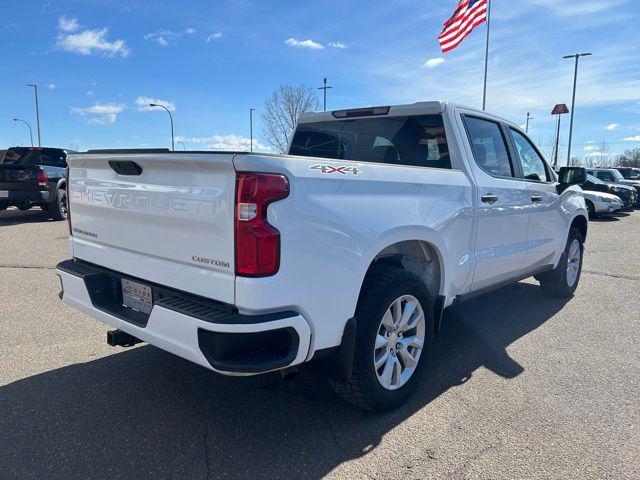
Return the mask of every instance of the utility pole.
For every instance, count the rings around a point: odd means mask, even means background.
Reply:
[[[530,115],[530,112],[527,112],[526,123],[525,133],[528,133],[529,124],[530,120],[534,119],[535,118]]]
[[[255,110],[255,108],[251,108],[249,109],[250,117],[250,152],[253,152],[253,113]]]
[[[326,76],[323,80],[323,87],[318,87],[318,89],[323,90],[323,110],[326,111],[327,109],[327,90],[333,88],[333,87],[327,85],[327,80]]]
[[[29,129],[30,135],[31,147],[33,147],[34,146],[33,141],[33,137],[31,125],[26,121],[22,119],[16,118],[14,118],[13,121],[16,122],[21,122],[25,124],[26,124]]]
[[[175,151],[174,135],[174,131],[173,120],[172,115],[169,109],[165,106],[160,104],[150,103],[149,106],[152,107],[160,107],[164,109],[169,114],[171,131],[171,139],[172,151]]]
[[[40,121],[39,116],[39,111],[38,92],[37,85],[35,84],[26,84],[26,86],[34,87],[36,114],[37,126],[38,146],[41,147]]]
[[[486,24],[487,22],[486,38],[484,76],[483,97],[483,103],[482,110],[485,111],[486,109],[487,84],[488,72],[489,44],[490,46],[490,34],[491,12],[491,0],[488,0],[487,5],[487,17]]]
[[[553,167],[556,168],[558,164],[559,144],[560,135],[561,115],[568,113],[570,112],[565,104],[558,104],[554,106],[551,114],[557,116],[557,121],[556,138],[553,155],[554,158],[553,163]]]
[[[572,104],[570,114],[570,125],[568,147],[567,165],[571,164],[571,158],[572,136],[574,118],[576,93],[577,81],[578,68],[579,58],[585,56],[590,56],[593,54],[588,52],[586,53],[577,53],[573,55],[569,55],[562,57],[565,59],[575,58],[575,66],[573,87],[573,91]]]

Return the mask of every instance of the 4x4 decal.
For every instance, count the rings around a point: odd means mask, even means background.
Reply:
[[[343,166],[335,166],[328,164],[316,164],[308,168],[311,170],[319,170],[323,174],[334,174],[336,173],[344,175],[350,174],[357,175],[362,172],[356,167],[341,165]]]

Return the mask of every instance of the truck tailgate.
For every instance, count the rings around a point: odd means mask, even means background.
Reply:
[[[30,165],[1,164],[0,167],[0,191],[6,191],[10,190],[15,191],[38,190],[38,177],[39,167]]]
[[[91,153],[70,156],[70,203],[73,253],[75,257],[138,278],[232,304],[234,300],[234,211],[235,177],[232,153],[139,153],[135,154]],[[142,169],[137,175],[135,164]]]

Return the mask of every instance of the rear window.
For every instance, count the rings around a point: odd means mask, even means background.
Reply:
[[[2,160],[2,164],[36,165],[40,165],[58,167],[66,167],[66,153],[61,149],[56,149],[46,148],[40,149],[18,148],[9,148],[6,152]]]
[[[293,155],[403,165],[451,169],[450,158],[444,128],[442,115],[424,115],[422,116],[402,116],[354,119],[300,124],[293,138],[289,153]]]

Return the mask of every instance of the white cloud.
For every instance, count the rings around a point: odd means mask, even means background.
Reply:
[[[185,27],[184,33],[187,34],[191,35],[196,33],[196,29],[192,27],[187,27],[186,29]]]
[[[441,57],[436,57],[438,58],[432,58],[427,60],[423,65],[424,68],[434,68],[440,65],[445,62],[445,59]]]
[[[183,34],[169,30],[160,30],[145,35],[143,39],[157,43],[161,46],[165,47],[176,42]]]
[[[221,38],[222,36],[223,35],[219,32],[214,32],[206,38],[206,42],[209,43],[217,40]]]
[[[93,96],[94,92],[93,90],[89,90],[84,94],[88,96]]]
[[[54,90],[56,88],[56,84],[51,83],[46,85],[46,88],[50,90]]]
[[[103,125],[113,124],[116,120],[118,114],[126,108],[126,104],[122,103],[117,104],[115,103],[107,103],[103,104],[97,103],[90,107],[71,107],[70,112],[71,114],[86,117],[88,118],[87,123]]]
[[[58,23],[58,29],[64,32],[70,33],[78,30],[80,26],[76,18],[68,18],[64,15],[59,18]]]
[[[347,45],[341,42],[332,42],[327,45],[330,47],[341,49],[346,49],[347,47]]]
[[[611,131],[612,131],[618,128],[620,125],[616,123],[611,123],[613,124],[609,124],[606,128],[606,130]]]
[[[298,40],[294,38],[290,38],[285,41],[285,44],[293,47],[302,48],[306,48],[316,50],[324,49],[323,45],[319,43],[309,39],[305,40]]]
[[[635,135],[630,137],[624,138],[624,141],[635,142],[640,142],[640,135]]]
[[[588,152],[596,150],[596,147],[594,146],[588,146],[584,148],[585,149],[583,150]]]
[[[250,138],[231,134],[227,135],[219,135],[215,134],[208,137],[192,137],[176,136],[175,140],[189,143],[204,144],[211,150],[234,151],[250,151],[251,142]],[[271,151],[270,147],[261,143],[260,141],[254,138],[253,141],[253,150],[266,152]]]
[[[610,153],[601,151],[593,151],[593,152],[588,154],[587,157],[596,157],[605,158],[610,156]]]
[[[135,101],[139,111],[155,111],[159,107],[151,107],[148,105],[152,103],[165,106],[169,111],[175,111],[176,107],[174,103],[165,100],[143,96],[139,96]]]
[[[108,41],[106,37],[108,32],[106,27],[101,29],[85,30],[78,33],[61,33],[57,39],[57,46],[66,51],[83,55],[89,55],[93,53],[98,53],[110,57],[117,56],[126,57],[131,53],[124,40]]]

